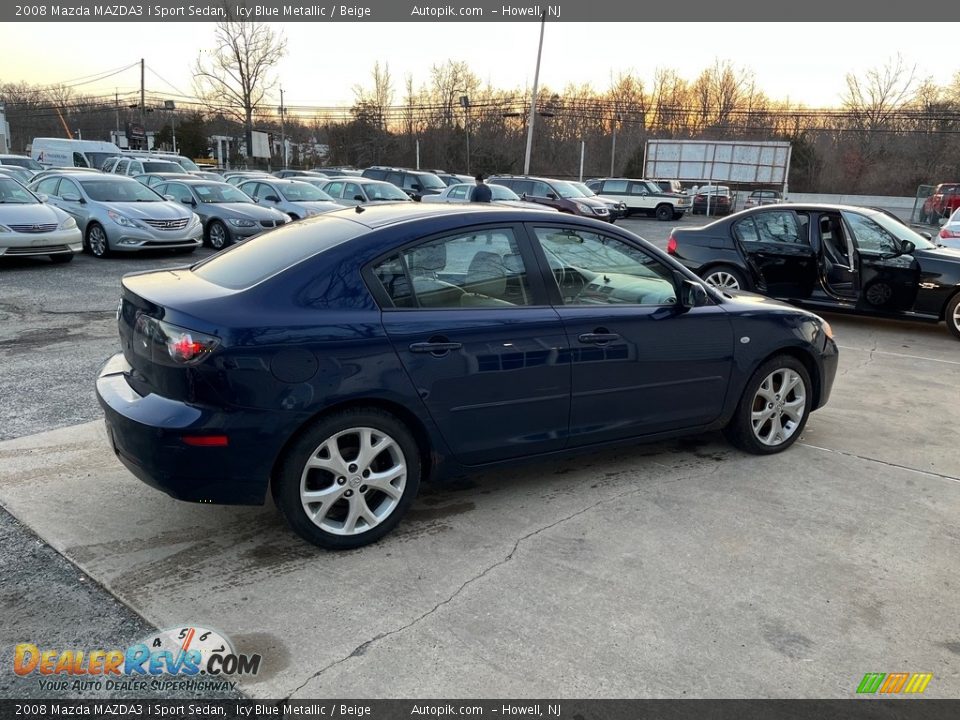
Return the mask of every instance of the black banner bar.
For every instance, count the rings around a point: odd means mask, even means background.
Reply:
[[[609,0],[457,0],[450,2],[431,0],[268,0],[154,0],[113,3],[87,0],[0,2],[0,22],[210,22],[229,18],[265,22],[506,22],[539,21],[544,16],[547,22],[653,22],[810,21],[823,20],[856,22],[860,26],[850,31],[869,33],[869,23],[864,23],[862,2],[837,3],[821,0],[802,2],[772,3],[767,0],[691,0],[681,3],[660,2],[638,3]],[[910,22],[919,19],[917,7],[906,3],[874,3],[869,6],[869,22]],[[942,23],[948,38],[947,22],[960,19],[960,4],[952,0],[929,0],[923,7],[922,17]]]
[[[48,718],[128,718],[132,720],[170,718],[240,718],[252,720],[307,718],[314,720],[385,720],[471,718],[554,720],[956,720],[960,715],[960,700],[882,699],[873,696],[848,700],[566,700],[544,699],[494,700],[264,700],[218,701],[190,700],[165,701],[151,700],[97,701],[38,700],[30,701],[0,700],[0,720],[44,720]]]

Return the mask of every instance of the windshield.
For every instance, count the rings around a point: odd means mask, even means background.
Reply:
[[[389,183],[384,183],[377,182],[373,183],[367,183],[363,186],[370,201],[391,201],[395,200],[404,201],[410,200],[409,196],[397,187]]]
[[[446,184],[437,176],[430,173],[426,173],[417,176],[417,180],[423,189],[435,189],[442,190],[446,188]]]
[[[584,197],[584,194],[570,183],[562,181],[553,182],[553,187],[560,197],[567,198],[575,198]]]
[[[278,186],[278,190],[286,200],[294,202],[333,201],[331,196],[315,187],[305,182],[294,181],[289,183]]]
[[[936,245],[898,220],[882,212],[873,211],[868,213],[870,218],[878,225],[898,239],[902,241],[909,241],[913,243],[917,249],[934,249]]]
[[[590,188],[583,183],[579,182],[571,182],[570,184],[581,192],[584,196],[588,197],[592,197],[596,195]]]
[[[251,198],[241,191],[233,186],[223,183],[210,183],[212,184],[192,185],[192,188],[201,202],[208,203],[252,203]]]
[[[89,167],[94,168],[101,168],[107,160],[116,156],[115,153],[101,152],[87,152],[86,155],[89,161]]]
[[[159,173],[161,172],[182,174],[183,170],[177,163],[168,161],[143,161],[144,173]]]
[[[17,181],[7,177],[0,177],[0,203],[9,204],[36,204],[39,202],[37,198]]]
[[[512,190],[504,186],[493,184],[489,184],[488,187],[490,188],[492,195],[492,200],[497,201],[519,201],[521,198]]]
[[[39,163],[30,158],[24,157],[23,158],[15,157],[12,158],[8,157],[0,159],[0,164],[5,165],[12,165],[37,171],[44,169]]]
[[[188,158],[180,156],[172,160],[179,165],[185,170],[190,171],[197,171],[201,169],[194,162]]]
[[[98,179],[85,180],[81,183],[90,199],[99,202],[160,202],[164,199],[151,189],[132,179],[128,180],[114,179]]]
[[[1,174],[13,177],[21,181],[22,183],[27,184],[31,181],[35,173],[31,170],[25,168],[12,166],[0,166],[0,172]]]

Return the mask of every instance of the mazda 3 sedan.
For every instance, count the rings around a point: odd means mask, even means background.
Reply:
[[[344,209],[272,230],[187,268],[136,273],[123,278],[118,318],[121,352],[107,361],[95,383],[112,450],[137,477],[176,498],[201,503],[262,504],[269,492],[294,531],[323,548],[351,548],[380,539],[401,521],[425,476],[438,479],[529,458],[580,452],[618,442],[633,443],[722,428],[737,446],[759,455],[781,452],[798,439],[811,412],[827,403],[838,361],[829,323],[809,312],[751,294],[720,293],[643,239],[595,219],[484,205],[457,206],[398,203]]]
[[[751,290],[815,309],[936,322],[943,321],[954,336],[960,339],[960,249],[939,246],[885,211],[857,206],[782,204],[753,208],[700,228],[674,229],[668,241],[667,251],[712,285],[735,290]]]

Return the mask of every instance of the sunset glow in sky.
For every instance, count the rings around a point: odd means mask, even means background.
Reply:
[[[657,68],[671,68],[690,81],[718,59],[753,72],[759,88],[771,98],[817,108],[839,106],[847,74],[881,66],[899,53],[920,78],[928,77],[946,86],[958,68],[952,42],[945,42],[959,23],[900,24],[888,23],[686,23],[547,23],[540,84],[558,92],[569,84],[588,83],[603,91],[620,72],[632,72],[650,87]],[[399,105],[405,78],[410,73],[416,85],[428,82],[430,66],[450,60],[465,61],[481,81],[502,89],[522,89],[532,84],[539,31],[537,22],[469,23],[303,23],[277,24],[288,39],[288,53],[278,68],[287,105],[351,105],[355,98],[352,87],[369,84],[373,62],[388,63]],[[0,48],[0,81],[26,81],[41,85],[58,83],[146,60],[148,92],[193,95],[190,68],[200,49],[210,44],[214,26],[206,23],[63,23],[9,25]],[[102,81],[74,88],[79,93],[100,95],[139,89],[138,67]]]

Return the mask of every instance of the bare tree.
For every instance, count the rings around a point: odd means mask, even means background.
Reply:
[[[286,52],[286,38],[274,32],[270,25],[236,19],[228,16],[227,20],[219,21],[216,26],[214,49],[199,55],[193,67],[195,91],[208,105],[244,124],[247,156],[251,155],[253,119],[277,81],[272,71]]]
[[[373,116],[378,127],[383,131],[387,131],[387,114],[394,98],[394,91],[388,62],[381,67],[380,61],[376,61],[371,72],[373,83],[372,88],[366,88],[360,85],[354,85],[353,90],[356,100],[356,104],[365,107]]]

